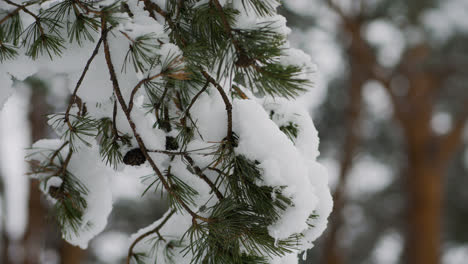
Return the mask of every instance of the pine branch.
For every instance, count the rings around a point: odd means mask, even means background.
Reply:
[[[143,154],[150,164],[150,165],[155,172],[164,187],[173,198],[177,200],[182,207],[193,217],[193,221],[197,219],[207,222],[213,221],[214,220],[200,216],[191,210],[185,202],[183,202],[181,198],[173,191],[161,172],[156,164],[150,156],[147,151],[147,149],[142,139],[136,130],[136,126],[132,119],[128,108],[122,95],[115,70],[111,58],[109,45],[107,39],[107,32],[108,32],[106,23],[104,15],[101,19],[102,36],[104,47],[105,58],[110,75],[111,82],[112,82],[115,94],[123,111],[132,130],[136,140]]]

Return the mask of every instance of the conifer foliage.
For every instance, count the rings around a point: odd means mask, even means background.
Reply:
[[[325,171],[316,160],[318,153],[317,133],[307,112],[305,101],[294,99],[311,87],[314,68],[306,54],[289,47],[286,37],[289,31],[283,17],[276,14],[277,0],[108,0],[100,1],[68,0],[0,0],[0,81],[10,88],[23,79],[44,70],[69,76],[71,97],[65,112],[50,115],[49,123],[60,138],[35,142],[27,158],[32,166],[31,176],[40,181],[43,192],[54,205],[55,213],[65,240],[86,249],[89,240],[103,230],[112,207],[112,198],[108,183],[116,172],[132,171],[127,177],[140,177],[145,187],[144,195],[165,194],[171,208],[162,218],[133,235],[129,244],[127,263],[297,263],[297,255],[312,246],[312,242],[323,232],[332,205]]]

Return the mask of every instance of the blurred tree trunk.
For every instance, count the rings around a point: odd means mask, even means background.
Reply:
[[[431,125],[437,93],[441,85],[441,80],[431,73],[426,71],[414,71],[415,66],[422,63],[429,54],[424,45],[409,50],[406,56],[405,64],[402,69],[410,82],[410,88],[406,97],[400,98],[401,102],[394,107],[401,107],[397,111],[400,118],[405,135],[407,145],[408,165],[407,185],[408,207],[408,213],[406,248],[405,256],[407,264],[439,264],[441,260],[442,206],[444,194],[444,179],[448,165],[461,144],[462,134],[468,118],[468,112],[462,113],[460,118],[449,132],[441,136],[435,134]],[[401,109],[405,104],[406,110]]]
[[[11,264],[12,262],[10,261],[8,252],[9,250],[10,242],[7,230],[7,225],[6,227],[7,219],[7,204],[5,194],[4,184],[3,177],[4,176],[0,175],[0,186],[1,208],[1,220],[0,218],[1,224],[1,253],[0,251],[1,257],[1,261],[0,263],[5,264]]]
[[[401,104],[405,104],[407,111],[399,111],[405,133],[408,162],[407,187],[408,204],[407,213],[408,219],[407,223],[406,264],[440,264],[441,228],[441,208],[443,196],[443,183],[444,165],[440,158],[438,147],[437,137],[434,133],[431,124],[435,99],[434,92],[437,88],[437,83],[426,73],[414,70],[423,60],[425,56],[411,56],[411,54],[421,53],[422,47],[416,47],[412,52],[408,52],[406,58],[406,65],[403,65],[403,69],[407,68],[408,72],[413,74],[407,74],[411,86],[406,96],[402,98]]]
[[[409,162],[408,193],[409,202],[408,211],[408,223],[406,263],[410,264],[436,264],[440,263],[441,236],[441,207],[443,196],[443,170],[435,163],[425,159],[424,153],[410,153]]]
[[[350,66],[350,85],[348,89],[349,102],[346,108],[346,113],[345,136],[341,158],[339,176],[336,188],[333,195],[334,201],[334,208],[330,220],[325,240],[325,244],[323,252],[322,263],[329,264],[339,264],[343,263],[344,253],[338,242],[341,240],[339,232],[342,226],[343,218],[342,212],[346,202],[346,188],[348,175],[352,169],[353,161],[357,153],[357,149],[360,139],[360,123],[362,107],[362,88],[367,79],[366,75],[362,69],[362,62],[359,55],[351,57]],[[359,50],[353,42],[349,52],[359,54]]]
[[[34,180],[30,180],[29,191],[28,218],[25,235],[23,239],[23,244],[25,255],[24,264],[39,264],[41,251],[44,249],[46,236],[46,221],[47,211],[42,202],[41,201],[41,194],[38,181]],[[46,96],[43,87],[35,87],[33,83],[31,86],[30,107],[29,119],[30,123],[31,139],[34,142],[47,136],[47,120],[46,115],[48,111],[48,107],[46,101]]]
[[[6,231],[2,231],[1,245],[1,263],[6,264],[12,264],[11,260],[10,262],[8,251],[10,243],[8,235]],[[6,226],[4,225],[3,225],[2,230]]]
[[[60,255],[61,259],[60,263],[63,264],[80,264],[82,259],[84,259],[86,251],[83,250],[78,247],[73,246],[62,240],[60,251]]]

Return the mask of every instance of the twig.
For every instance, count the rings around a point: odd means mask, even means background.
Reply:
[[[217,187],[202,171],[198,166],[196,166],[193,160],[190,156],[186,155],[184,155],[184,157],[187,161],[193,168],[196,174],[204,181],[208,184],[215,194],[219,200],[225,199],[224,198],[224,197]]]
[[[245,100],[247,100],[250,98],[236,85],[232,85],[232,87],[235,91],[238,95],[239,94],[240,97]]]
[[[132,90],[130,98],[128,107],[128,111],[131,112],[133,108],[134,102],[134,97],[141,86],[145,83],[153,80],[164,75],[164,73],[162,72],[160,73],[155,75],[141,80],[137,84]]]
[[[77,0],[73,0],[73,2],[78,4],[81,8],[85,10],[87,14],[90,13],[92,13],[98,15],[102,15],[102,12],[101,11],[97,11],[90,8],[85,4],[84,5],[81,1]]]
[[[220,94],[224,102],[226,111],[227,113],[227,138],[228,142],[232,143],[232,105],[229,100],[229,99],[224,90],[216,81],[214,78],[209,75],[206,71],[202,70],[203,75],[207,80],[208,81],[214,85]]]
[[[30,15],[35,19],[40,31],[41,35],[45,35],[44,30],[40,21],[40,18],[35,14],[26,8],[29,5],[23,5],[17,4],[9,0],[2,0],[5,2],[11,5],[15,6],[20,9],[24,11],[26,13]]]
[[[223,22],[223,25],[226,33],[231,40],[236,50],[241,54],[243,51],[239,43],[234,37],[232,33],[232,28],[230,25],[228,20],[227,19],[222,6],[218,0],[211,0],[211,1],[214,5],[218,11],[220,15]]]
[[[175,29],[176,27],[170,16],[158,5],[152,1],[150,0],[141,0],[144,2],[145,8],[149,12],[151,17],[156,20],[156,17],[153,12],[155,12],[162,16],[166,21],[171,29],[177,34],[180,39],[180,40],[184,46],[186,45],[186,41],[183,37],[183,36],[178,33]]]
[[[180,120],[183,125],[185,125],[186,118],[190,115],[190,110],[196,101],[198,100],[199,96],[206,91],[209,85],[209,81],[207,81],[204,86],[192,99],[190,103],[184,112],[184,115]]]
[[[10,13],[9,13],[0,20],[0,25],[6,21],[10,18],[17,14],[21,9],[20,7],[17,7],[15,10]]]
[[[50,160],[48,166],[52,165],[54,161],[55,158],[66,145],[69,144],[69,141],[67,141],[63,143],[62,146],[53,153],[49,160]]]
[[[102,42],[102,36],[98,41],[98,42],[91,56],[88,60],[82,73],[76,85],[72,94],[67,108],[65,113],[65,117],[64,118],[70,130],[73,130],[73,127],[70,122],[69,117],[71,108],[76,98],[76,95],[86,74],[88,70],[90,65],[98,53],[100,46]]]
[[[159,233],[160,229],[165,225],[170,218],[174,215],[175,211],[173,210],[168,214],[158,226],[151,230],[141,235],[136,239],[134,241],[129,248],[127,257],[126,264],[130,264],[131,258],[133,255],[133,250],[136,245],[142,240],[146,237],[154,233],[157,233],[160,238],[160,239],[164,239]]]

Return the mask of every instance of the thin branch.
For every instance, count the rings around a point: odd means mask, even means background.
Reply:
[[[130,41],[133,43],[135,43],[135,39],[134,41],[128,34],[123,31],[119,30],[120,33],[124,35],[124,37],[125,37]]]
[[[217,83],[215,79],[209,75],[206,71],[202,70],[203,75],[207,80],[208,81],[214,85],[220,94],[224,102],[226,111],[227,113],[227,138],[228,142],[232,142],[232,133],[233,135],[232,126],[232,105],[229,100],[229,99],[221,85]]]
[[[61,173],[63,175],[65,175],[66,170],[71,159],[72,153],[73,155],[73,150],[70,148],[66,158],[62,166]]]
[[[117,113],[117,103],[118,102],[114,101],[113,112],[112,128],[113,136],[114,136],[114,140],[123,138],[118,134],[118,131],[116,123]]]
[[[235,91],[241,98],[245,100],[249,99],[249,97],[236,85],[232,85],[232,87]]]
[[[21,5],[13,2],[9,0],[2,0],[5,2],[10,5],[16,6],[18,8],[22,10],[26,13],[30,15],[37,20],[39,20],[39,17],[35,14],[26,8],[29,5]]]
[[[31,16],[35,19],[40,31],[41,35],[45,35],[44,30],[40,21],[40,18],[35,14],[25,7],[29,6],[27,5],[23,5],[17,4],[9,0],[2,0],[8,4],[15,6]]]
[[[102,36],[98,41],[98,42],[91,56],[88,60],[82,73],[76,85],[72,94],[67,108],[65,113],[65,117],[64,118],[70,130],[74,130],[71,124],[69,119],[70,111],[72,106],[75,101],[77,92],[80,87],[85,76],[86,75],[90,65],[98,53],[100,46],[102,42]]]
[[[131,258],[132,257],[134,253],[133,252],[134,247],[142,240],[146,237],[152,234],[157,233],[160,238],[160,239],[164,239],[159,233],[160,229],[165,225],[170,218],[174,215],[175,211],[173,210],[168,214],[158,226],[151,230],[141,235],[136,239],[134,241],[129,248],[127,257],[126,264],[130,264]]]
[[[102,15],[102,12],[101,11],[97,11],[90,8],[85,4],[78,0],[73,0],[73,2],[77,4],[84,10],[85,10],[86,14],[91,13],[98,15]]]
[[[193,160],[190,156],[186,155],[184,155],[184,157],[187,161],[194,169],[195,173],[204,181],[208,184],[215,194],[219,200],[225,199],[224,198],[224,197],[215,184],[204,174],[200,168],[201,167],[196,166]]]
[[[20,7],[17,7],[15,10],[10,13],[9,13],[0,20],[0,25],[6,21],[10,18],[17,14],[21,9]]]
[[[226,33],[230,39],[234,46],[237,51],[237,52],[242,53],[242,48],[241,48],[239,43],[234,37],[232,33],[232,28],[229,23],[225,14],[222,6],[218,0],[211,0],[211,3],[213,3],[222,19],[224,28]]]
[[[131,112],[133,108],[134,102],[134,97],[139,89],[144,83],[149,82],[155,79],[164,75],[164,73],[162,72],[153,76],[143,79],[137,83],[137,84],[132,90],[129,102],[128,111]]]
[[[169,155],[171,156],[182,155],[182,156],[190,154],[191,155],[203,155],[205,156],[214,154],[216,152],[210,153],[192,153],[194,152],[209,149],[212,147],[205,147],[207,148],[193,149],[195,150],[177,151],[158,150],[147,150],[148,152],[155,153],[159,153]]]
[[[190,110],[196,101],[198,100],[199,96],[206,91],[209,85],[209,81],[207,81],[204,86],[192,99],[190,103],[184,112],[184,115],[180,120],[183,125],[185,125],[186,118],[190,115]]]
[[[60,148],[56,150],[52,155],[49,160],[50,160],[48,166],[52,165],[54,161],[54,160],[56,157],[65,146],[69,144],[69,141],[67,141],[63,143]]]

